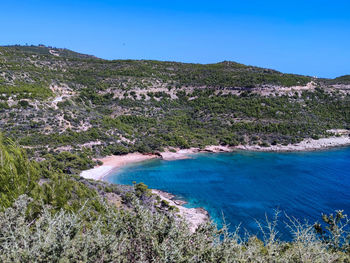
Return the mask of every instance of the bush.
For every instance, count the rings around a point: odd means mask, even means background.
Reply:
[[[83,207],[75,213],[66,212],[62,210],[55,214],[51,213],[49,207],[44,207],[42,211],[34,221],[27,219],[26,214],[30,200],[24,196],[20,196],[12,207],[0,213],[0,261],[5,263],[10,262],[176,262],[293,262],[349,262],[350,258],[349,252],[338,246],[331,246],[317,235],[312,225],[302,224],[291,218],[288,226],[295,239],[289,242],[279,241],[275,228],[277,221],[277,216],[272,222],[267,220],[265,224],[260,224],[263,240],[258,239],[255,235],[241,236],[239,228],[233,233],[229,234],[226,227],[218,231],[213,224],[209,223],[202,225],[194,233],[190,232],[187,224],[180,218],[170,217],[162,213],[145,208],[136,200],[132,198],[132,207],[128,210],[121,210],[105,203],[103,205],[104,213],[97,217],[90,210]],[[344,235],[348,234],[342,228],[338,234]]]
[[[0,133],[0,153],[1,157],[0,168],[0,209],[5,207],[9,207],[19,196],[24,194],[31,195],[39,191],[37,182],[40,178],[40,174],[38,170],[38,165],[28,160],[24,151],[18,147],[16,145],[14,142],[8,139],[5,144],[3,137]]]

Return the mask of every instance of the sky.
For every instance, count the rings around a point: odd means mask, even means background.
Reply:
[[[175,0],[149,1],[75,0],[50,1],[34,0],[0,0],[0,45],[19,44],[43,44],[51,46],[70,49],[78,52],[90,54],[107,59],[148,59],[197,63],[215,63],[226,60],[262,67],[272,68],[283,72],[330,78],[350,74],[350,0],[317,0],[299,0],[259,1],[253,0],[237,1]]]

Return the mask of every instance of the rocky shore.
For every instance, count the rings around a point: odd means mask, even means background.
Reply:
[[[200,225],[204,223],[209,220],[209,215],[207,211],[205,209],[201,208],[187,208],[183,206],[187,202],[180,200],[176,200],[174,195],[171,194],[166,192],[155,189],[154,188],[151,192],[157,195],[163,200],[168,201],[169,205],[177,207],[179,210],[179,215],[187,221],[189,225],[191,232],[194,232],[198,227]]]
[[[321,138],[317,140],[315,139],[305,139],[299,143],[295,144],[283,145],[271,145],[266,147],[258,145],[241,145],[234,147],[235,149],[253,151],[276,152],[284,152],[307,151],[313,151],[326,149],[335,147],[346,146],[350,145],[350,138],[347,134],[342,136],[337,136],[325,138]]]
[[[190,158],[190,154],[203,153],[212,153],[227,152],[231,152],[239,150],[253,151],[274,152],[280,152],[313,151],[326,149],[335,147],[346,146],[350,145],[350,139],[349,132],[343,132],[338,136],[334,136],[326,138],[314,139],[309,138],[302,141],[300,143],[284,145],[279,144],[275,145],[263,146],[257,144],[255,145],[241,145],[229,147],[230,146],[208,146],[203,149],[198,148],[180,149],[176,149],[175,148],[176,152],[167,151],[159,153],[163,160],[170,160],[185,159]]]

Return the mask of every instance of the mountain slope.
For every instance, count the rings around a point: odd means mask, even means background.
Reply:
[[[350,128],[349,87],[346,76],[332,80],[289,74],[284,74],[277,71],[230,62],[204,65],[172,62],[123,60],[108,61],[62,49],[43,47],[6,46],[0,48],[0,129],[27,148],[30,153],[38,157],[44,156],[48,153],[67,151],[80,152],[84,148],[91,149],[89,155],[119,154],[136,151],[145,152],[160,151],[167,147],[202,147],[213,144],[218,145],[257,144],[265,145],[294,143],[308,137],[329,136],[327,130],[338,128]]]
[[[100,181],[87,180],[75,174],[96,164],[93,157],[110,154],[121,154],[134,151],[147,152],[161,151],[164,147],[203,147],[210,144],[232,145],[243,144],[285,144],[299,141],[307,137],[328,136],[331,128],[350,128],[350,100],[347,76],[332,80],[311,78],[228,62],[206,65],[151,61],[108,61],[66,50],[44,47],[0,47],[0,129],[11,139],[0,137],[0,252],[0,262],[227,262],[349,262],[348,217],[339,211],[329,216],[323,215],[321,224],[309,225],[292,219],[288,226],[294,239],[287,242],[279,240],[275,228],[275,221],[268,222],[260,241],[256,235],[227,234],[227,228],[219,230],[211,223],[201,225],[195,233],[190,232],[187,223],[176,214],[178,209],[156,196],[142,183],[131,186],[113,185]],[[15,142],[19,143],[27,150],[18,147]]]

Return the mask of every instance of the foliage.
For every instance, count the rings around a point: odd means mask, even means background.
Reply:
[[[93,156],[112,154],[124,154],[130,152],[139,151],[144,153],[161,151],[167,147],[180,148],[197,147],[202,148],[208,145],[229,145],[250,144],[271,145],[296,143],[306,138],[320,138],[328,136],[327,130],[341,128],[345,129],[350,128],[350,97],[347,88],[331,87],[337,83],[346,86],[348,75],[332,80],[320,79],[291,74],[284,74],[274,70],[244,65],[228,61],[207,65],[145,60],[120,60],[108,61],[62,49],[42,46],[12,46],[0,47],[0,111],[3,117],[0,121],[0,127],[6,135],[28,147],[29,155],[41,158],[49,152],[68,151],[79,156],[86,143],[90,147]],[[304,86],[311,83],[314,88],[305,87],[301,90],[294,86]]]
[[[239,234],[239,229],[230,235],[225,228],[218,230],[210,223],[203,225],[194,233],[189,232],[188,227],[184,221],[170,217],[158,212],[154,212],[142,206],[135,199],[131,210],[123,211],[104,203],[104,208],[105,213],[99,217],[90,216],[90,210],[83,207],[75,213],[66,212],[62,210],[55,214],[50,213],[50,207],[45,207],[40,215],[33,221],[28,221],[25,214],[28,204],[28,198],[21,195],[13,206],[0,213],[0,231],[1,235],[0,244],[0,262],[168,262],[348,262],[350,255],[336,248],[332,249],[318,237],[311,226],[293,221],[291,228],[294,238],[292,242],[283,242],[278,239],[274,227],[275,222],[268,222],[262,226],[265,235],[263,240],[259,240],[256,236],[247,235],[243,239]]]
[[[43,99],[47,98],[52,95],[52,93],[48,88],[43,85],[39,84],[33,84],[19,83],[17,82],[14,86],[6,85],[8,86],[2,85],[0,83],[0,94],[5,94],[9,96],[14,95],[16,95],[17,100],[18,99],[25,98],[36,98]]]
[[[348,231],[350,222],[347,215],[342,212],[344,211],[338,210],[335,215],[331,214],[329,215],[323,214],[322,217],[323,224],[317,223],[314,226],[315,230],[324,242],[329,245],[331,249],[336,250],[340,250],[345,252],[350,253],[350,232]]]
[[[141,182],[142,183],[139,183],[134,185],[135,189],[135,195],[138,197],[149,196],[151,195],[151,191],[152,190],[148,189],[148,186]]]
[[[90,159],[88,154],[84,153],[75,154],[68,152],[61,152],[57,154],[50,154],[44,155],[45,161],[41,162],[41,166],[45,166],[50,170],[54,171],[58,171],[58,170],[66,174],[75,174],[83,170],[88,170],[86,169],[94,168],[93,167],[95,163]]]
[[[50,167],[44,164],[39,165],[37,162],[29,161],[24,151],[16,145],[13,141],[9,140],[4,141],[0,133],[0,210],[10,206],[19,196],[24,194],[32,198],[33,202],[31,203],[30,208],[34,214],[39,212],[43,204],[50,205],[55,212],[63,208],[72,211],[78,210],[88,197],[89,201],[86,205],[90,207],[96,207],[98,212],[99,202],[96,191],[77,181],[73,178],[59,172],[54,161]],[[60,155],[65,157],[65,154]]]
[[[38,186],[37,182],[39,179],[38,165],[31,162],[26,158],[25,152],[15,145],[13,141],[7,139],[7,144],[4,144],[2,135],[0,133],[0,201],[1,207],[9,207],[19,196],[24,194],[31,195],[38,190]]]
[[[212,222],[203,223],[193,234],[183,219],[173,214],[179,211],[170,206],[168,202],[163,201],[158,209],[151,203],[155,201],[150,189],[143,183],[135,184],[132,190],[121,192],[120,186],[88,181],[81,178],[60,173],[53,168],[57,166],[56,162],[75,163],[77,156],[67,153],[62,153],[55,157],[50,156],[45,163],[40,165],[28,159],[23,151],[10,140],[0,140],[0,148],[0,262],[9,262],[350,262],[349,241],[349,221],[342,211],[337,211],[336,215],[323,215],[324,224],[309,225],[290,218],[287,225],[293,237],[292,241],[281,241],[276,230],[278,213],[272,222],[267,219],[265,224],[260,224],[262,240],[248,233],[242,234],[239,228],[233,233],[228,233],[226,225],[219,231]],[[102,197],[109,195],[122,199],[123,205],[104,201]],[[53,165],[48,165],[51,160]]]

